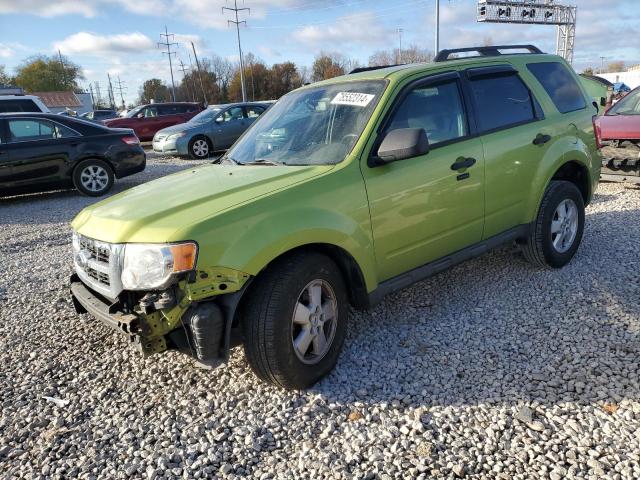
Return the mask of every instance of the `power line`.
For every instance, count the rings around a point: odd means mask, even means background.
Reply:
[[[175,85],[172,66],[172,55],[175,55],[176,53],[171,51],[171,46],[177,46],[178,43],[170,41],[170,39],[173,40],[175,34],[169,34],[167,27],[165,24],[165,34],[160,34],[161,37],[165,37],[165,41],[158,42],[158,46],[164,46],[167,48],[167,52],[161,52],[168,55],[170,70],[172,86],[172,98],[174,102],[176,101],[175,90]]]
[[[223,15],[225,10],[229,10],[235,13],[235,21],[231,20],[228,20],[228,24],[235,24],[237,32],[237,37],[239,54],[240,64],[240,73],[242,96],[242,101],[245,102],[247,101],[246,96],[246,91],[244,79],[244,66],[241,45],[239,29],[240,24],[244,23],[246,26],[246,21],[239,21],[238,12],[246,10],[250,12],[250,8],[237,8],[237,0],[234,0],[234,8],[226,7],[222,7]]]

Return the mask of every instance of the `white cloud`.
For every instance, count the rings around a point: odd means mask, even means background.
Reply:
[[[359,44],[373,47],[387,43],[391,31],[380,24],[373,12],[361,12],[337,18],[334,23],[326,25],[312,25],[300,28],[293,32],[293,38],[297,41],[312,47],[325,48],[341,47],[346,44]]]
[[[95,34],[88,32],[79,32],[53,44],[54,50],[59,50],[63,53],[68,54],[107,54],[120,52],[135,53],[143,53],[155,47],[155,43],[150,38],[143,34],[138,32],[105,36]]]
[[[8,58],[13,56],[14,52],[12,48],[11,48],[7,45],[0,43],[0,58]]]
[[[95,2],[79,0],[23,0],[19,1],[13,0],[0,0],[0,14],[13,13],[25,14],[26,13],[44,17],[52,17],[72,14],[76,14],[88,17],[94,17],[97,13]]]

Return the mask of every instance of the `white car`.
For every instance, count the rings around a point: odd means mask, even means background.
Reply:
[[[34,113],[38,112],[45,113],[51,113],[47,106],[42,101],[39,97],[31,95],[0,95],[0,113],[8,113],[25,112]]]

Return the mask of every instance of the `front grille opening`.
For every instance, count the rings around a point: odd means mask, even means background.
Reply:
[[[88,276],[93,279],[106,286],[110,286],[110,280],[108,274],[103,273],[96,270],[88,266],[85,270]]]

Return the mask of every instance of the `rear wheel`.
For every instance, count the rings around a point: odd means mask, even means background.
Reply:
[[[212,148],[209,142],[204,136],[199,136],[192,139],[189,144],[189,151],[191,158],[196,159],[202,159],[207,158],[210,156]]]
[[[532,263],[539,266],[554,268],[560,268],[567,264],[574,256],[580,244],[583,232],[585,215],[582,195],[578,188],[572,183],[567,181],[552,181],[546,191],[540,206],[537,218],[531,229],[526,243],[522,248],[525,257]]]
[[[261,379],[287,389],[302,389],[312,385],[332,370],[340,353],[346,332],[347,322],[347,301],[344,282],[339,269],[331,259],[321,254],[301,252],[282,259],[267,270],[256,280],[242,314],[245,353],[250,366]]]
[[[99,159],[88,159],[79,163],[74,170],[73,175],[73,183],[77,190],[86,195],[91,196],[100,196],[106,194],[111,188],[114,182],[114,176],[113,171],[107,163]]]

